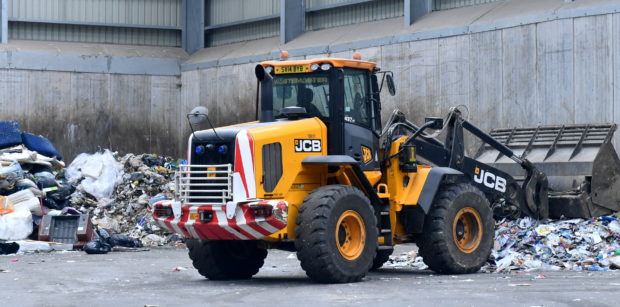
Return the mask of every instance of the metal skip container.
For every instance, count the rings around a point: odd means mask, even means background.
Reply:
[[[554,218],[587,218],[610,214],[620,210],[620,161],[611,141],[617,124],[593,124],[591,125],[572,125],[542,126],[527,128],[497,129],[491,130],[490,135],[511,149],[517,155],[530,161],[547,176],[549,184],[549,217]],[[506,172],[519,180],[524,180],[525,173],[522,167],[490,146],[482,145],[476,155],[476,159]]]

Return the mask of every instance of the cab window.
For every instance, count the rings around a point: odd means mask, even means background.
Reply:
[[[310,75],[304,74],[292,74],[290,75],[280,75],[275,77],[273,81],[274,90],[273,93],[273,112],[276,117],[280,114],[280,110],[285,107],[294,106],[304,107],[309,116],[325,118],[329,117],[329,79],[327,74],[314,74]]]
[[[368,71],[348,69],[345,70],[344,83],[344,98],[345,118],[345,122],[359,125],[370,128],[371,126],[371,121],[370,100],[368,96]]]

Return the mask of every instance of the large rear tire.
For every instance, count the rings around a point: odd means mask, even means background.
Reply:
[[[296,223],[296,243],[297,255],[302,267],[310,278],[317,282],[332,283],[356,282],[361,280],[372,266],[378,245],[376,219],[373,209],[367,197],[358,188],[342,185],[331,185],[318,188],[309,194],[300,208]]]
[[[494,222],[489,203],[484,194],[472,185],[460,183],[461,184],[451,184],[441,187],[425,220],[423,233],[419,239],[419,252],[425,263],[435,272],[446,274],[456,274],[475,273],[486,262],[493,246],[494,230]]]
[[[212,280],[223,280],[248,279],[255,275],[263,265],[267,254],[266,249],[259,248],[256,241],[228,241],[188,240],[187,245],[190,257],[193,262],[193,266],[205,277]]]

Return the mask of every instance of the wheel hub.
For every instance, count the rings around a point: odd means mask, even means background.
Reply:
[[[359,214],[356,211],[348,210],[343,212],[336,225],[336,234],[335,232],[337,246],[340,253],[346,260],[356,260],[362,253],[364,248],[366,235],[364,222]]]
[[[454,219],[452,228],[455,245],[459,248],[459,250],[465,253],[471,253],[479,247],[482,237],[482,220],[478,212],[474,208],[466,207],[459,210],[456,214]]]

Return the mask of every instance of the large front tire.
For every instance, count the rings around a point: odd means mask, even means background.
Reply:
[[[318,188],[309,194],[300,208],[296,223],[296,243],[297,255],[302,267],[310,278],[317,282],[334,283],[356,282],[361,280],[371,268],[377,249],[377,229],[374,211],[367,197],[358,189],[354,187],[341,185],[331,185]]]
[[[486,262],[493,246],[494,230],[494,222],[489,203],[484,194],[478,189],[469,184],[460,183],[443,186],[438,192],[424,223],[423,233],[419,239],[419,252],[430,269],[436,272],[446,274],[458,274],[473,273],[479,270]]]
[[[259,248],[256,241],[228,241],[188,240],[187,245],[190,257],[193,262],[193,266],[205,277],[212,280],[225,280],[248,279],[255,275],[263,265],[267,254],[266,249]]]

